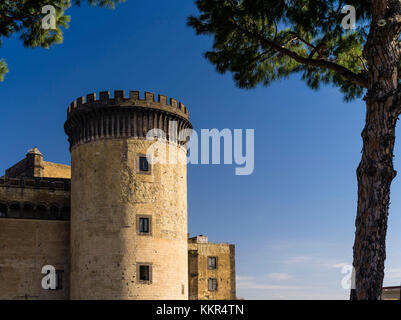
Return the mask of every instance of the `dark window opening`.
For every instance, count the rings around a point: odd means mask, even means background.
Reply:
[[[151,264],[142,263],[144,264],[139,263],[138,266],[137,272],[139,273],[139,279],[138,277],[139,283],[151,283],[151,276],[152,278],[151,271]]]
[[[215,269],[217,269],[217,257],[208,257],[208,268],[212,270]]]
[[[7,206],[5,204],[1,203],[0,204],[0,218],[4,218],[7,217]]]
[[[56,270],[56,290],[62,290],[63,288],[63,278],[64,270]]]
[[[140,171],[144,172],[148,172],[149,170],[149,165],[148,161],[146,157],[141,157],[143,156],[139,157],[139,167]]]
[[[55,206],[51,206],[50,209],[50,219],[55,220],[59,219],[59,208]]]
[[[10,209],[8,213],[8,217],[13,218],[20,218],[20,208],[19,204],[12,204],[10,207]]]
[[[213,278],[210,278],[208,281],[209,292],[210,291],[217,291],[218,288],[217,279]]]
[[[38,205],[36,209],[36,218],[39,219],[44,219],[42,220],[48,219],[47,209],[46,206],[42,205]]]
[[[23,210],[22,217],[28,219],[33,219],[35,216],[34,209],[33,205],[29,204],[25,204],[23,208]]]
[[[139,232],[142,233],[149,233],[150,231],[150,223],[149,218],[147,218],[141,217],[143,218],[139,218]]]
[[[143,281],[149,281],[150,279],[150,269],[149,271],[150,267],[149,266],[141,265],[140,268],[140,280]]]

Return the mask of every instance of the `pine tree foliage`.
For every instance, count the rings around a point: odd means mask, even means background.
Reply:
[[[345,100],[350,100],[361,96],[367,85],[367,77],[366,62],[363,57],[363,49],[369,30],[369,21],[371,16],[369,0],[349,0],[346,4],[342,1],[324,0],[196,0],[199,13],[188,18],[188,25],[193,27],[199,35],[210,35],[214,37],[213,49],[205,53],[205,57],[213,64],[219,73],[231,72],[237,85],[242,88],[252,88],[260,84],[267,86],[275,80],[287,77],[298,72],[309,87],[316,90],[323,84],[333,84],[343,92]],[[341,23],[345,15],[341,12],[345,4],[355,6],[357,15],[356,29],[344,29]]]

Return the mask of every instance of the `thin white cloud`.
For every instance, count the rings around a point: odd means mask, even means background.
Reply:
[[[275,284],[268,281],[266,276],[255,277],[249,276],[237,276],[237,293],[239,297],[245,296],[248,299],[262,299],[285,300],[291,299],[292,300],[318,300],[335,299],[346,300],[349,296],[349,292],[342,290],[336,290],[329,286],[299,285],[287,285]]]
[[[303,264],[311,261],[312,259],[312,257],[308,255],[295,255],[297,256],[290,257],[285,260],[285,263],[288,264]]]
[[[350,263],[345,262],[337,263],[329,263],[325,262],[320,265],[323,267],[324,267],[332,269],[341,269],[345,266],[353,265]]]
[[[401,279],[401,268],[392,268],[385,270],[385,278],[388,279]]]
[[[262,277],[238,276],[237,277],[237,288],[240,289],[269,289],[273,290],[288,289],[299,289],[299,287],[297,286],[285,285],[280,285],[269,283],[264,282]]]
[[[343,267],[352,264],[352,259],[344,255],[330,250],[332,244],[328,243],[324,245],[324,250],[318,250],[316,242],[307,243],[303,242],[283,242],[279,243],[269,243],[266,251],[266,258],[270,264],[265,264],[263,269],[259,267],[251,271],[258,271],[253,273],[248,269],[248,275],[239,276],[237,280],[238,296],[242,296],[248,299],[349,299],[349,290],[344,290],[341,285],[344,274],[341,272]],[[323,244],[319,243],[319,248]],[[252,274],[256,276],[248,276]]]
[[[332,268],[343,268],[345,266],[351,265],[348,263],[339,263],[337,264],[332,265]]]
[[[279,281],[287,281],[293,278],[293,276],[287,273],[271,273],[267,275],[268,278],[272,280]]]

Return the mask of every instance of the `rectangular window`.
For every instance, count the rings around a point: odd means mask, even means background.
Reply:
[[[137,279],[138,283],[145,284],[150,284],[152,281],[152,264],[150,263],[137,263]]]
[[[212,270],[217,269],[217,257],[208,257],[208,269]]]
[[[137,153],[135,156],[136,160],[136,173],[144,175],[147,175],[152,176],[152,161],[148,160],[147,154],[141,154]]]
[[[143,156],[140,156],[139,159],[139,168],[141,172],[148,172],[149,170],[149,166],[147,158]]]
[[[147,265],[142,265],[139,267],[140,271],[140,280],[143,281],[149,281],[150,279],[150,267]]]
[[[151,216],[149,215],[137,215],[136,218],[137,230],[137,234],[140,235],[146,235],[151,236],[152,230],[152,225]]]
[[[218,287],[217,283],[217,279],[215,278],[209,278],[208,283],[209,291],[217,291]]]

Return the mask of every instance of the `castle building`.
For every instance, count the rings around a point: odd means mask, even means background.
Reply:
[[[143,100],[138,91],[131,91],[126,98],[123,91],[115,91],[113,99],[108,92],[101,92],[99,98],[92,94],[79,98],[70,105],[64,127],[70,144],[71,166],[44,161],[43,156],[37,148],[29,150],[25,158],[7,170],[0,180],[0,299],[221,299],[235,299],[235,254],[233,245],[209,243],[204,236],[188,239],[187,226],[187,204],[186,139],[182,140],[169,128],[172,122],[177,132],[191,128],[188,109],[176,100],[159,95],[157,102],[153,93],[146,92]],[[45,290],[42,286],[43,277],[42,268],[49,265],[56,267],[57,285],[54,290]],[[177,161],[148,161],[147,152],[156,141],[159,147],[154,155],[174,154]],[[165,133],[154,139],[147,138],[149,131]]]
[[[188,274],[189,280],[189,300],[207,299],[214,300],[224,300],[228,299],[232,300],[236,300],[235,271],[235,245],[216,243],[209,243],[207,236],[202,235],[188,239],[188,258],[189,270]]]

